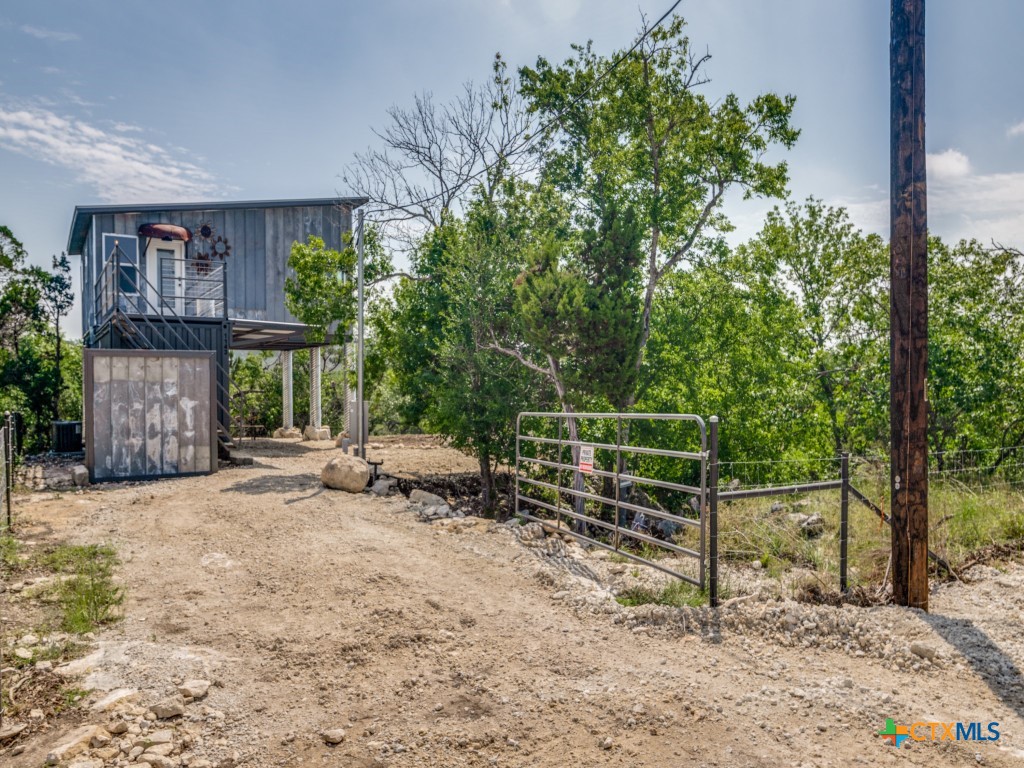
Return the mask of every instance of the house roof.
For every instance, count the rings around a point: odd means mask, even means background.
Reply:
[[[365,197],[334,197],[328,198],[267,200],[255,201],[213,201],[190,203],[105,205],[75,206],[69,237],[67,251],[69,255],[81,255],[91,218],[95,215],[176,211],[190,211],[256,209],[291,207],[310,207],[334,205],[354,209],[366,204],[369,200]]]

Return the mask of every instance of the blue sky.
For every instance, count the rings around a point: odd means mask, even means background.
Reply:
[[[11,1],[0,7],[0,220],[23,239],[34,262],[43,263],[65,246],[73,206],[87,203],[316,197],[346,192],[340,174],[355,152],[369,146],[388,106],[409,104],[413,93],[428,89],[441,101],[455,94],[467,79],[485,80],[493,53],[500,50],[513,66],[532,63],[539,54],[558,61],[569,54],[569,43],[591,40],[605,54],[632,42],[642,10],[655,19],[669,6],[668,0],[424,0],[244,2]],[[789,157],[794,197],[818,196],[849,207],[854,220],[866,230],[887,233],[889,0],[685,0],[681,6],[693,44],[711,51],[709,93],[735,92],[746,99],[767,90],[797,95],[796,123],[804,132]],[[931,229],[948,238],[971,236],[1024,246],[1024,50],[1024,4],[1018,0],[928,0],[928,133]],[[770,203],[729,203],[739,239],[755,233]],[[71,310],[71,333],[78,333],[78,308]]]

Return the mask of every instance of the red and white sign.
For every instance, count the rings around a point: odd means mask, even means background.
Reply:
[[[579,465],[579,471],[582,473],[589,474],[593,472],[593,466],[594,450],[593,446],[581,446],[580,450]]]

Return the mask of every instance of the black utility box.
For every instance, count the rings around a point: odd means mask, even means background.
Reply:
[[[82,421],[52,421],[52,452],[57,453],[77,453],[83,450]]]

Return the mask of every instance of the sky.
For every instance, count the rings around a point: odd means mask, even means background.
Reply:
[[[568,57],[570,43],[591,40],[606,55],[628,46],[636,37],[641,12],[656,19],[671,5],[670,0],[349,0],[117,2],[110,0],[7,0],[0,8],[0,218],[25,244],[32,262],[45,265],[66,246],[73,207],[81,204],[322,197],[348,193],[341,174],[355,152],[377,145],[372,128],[384,125],[388,106],[409,104],[414,94],[428,90],[441,102],[455,95],[467,80],[485,80],[495,51],[514,67]],[[716,98],[731,91],[746,100],[769,90],[798,97],[793,121],[803,132],[788,160],[793,199],[815,196],[848,208],[856,225],[887,236],[889,166],[889,0],[684,0],[678,11],[686,18],[692,45],[710,52],[708,95]],[[1024,3],[1019,0],[927,0],[927,128],[930,229],[945,238],[975,237],[1024,248],[1024,45]],[[727,206],[739,241],[755,234],[773,202],[734,199]],[[71,310],[69,333],[80,334],[80,310]]]

